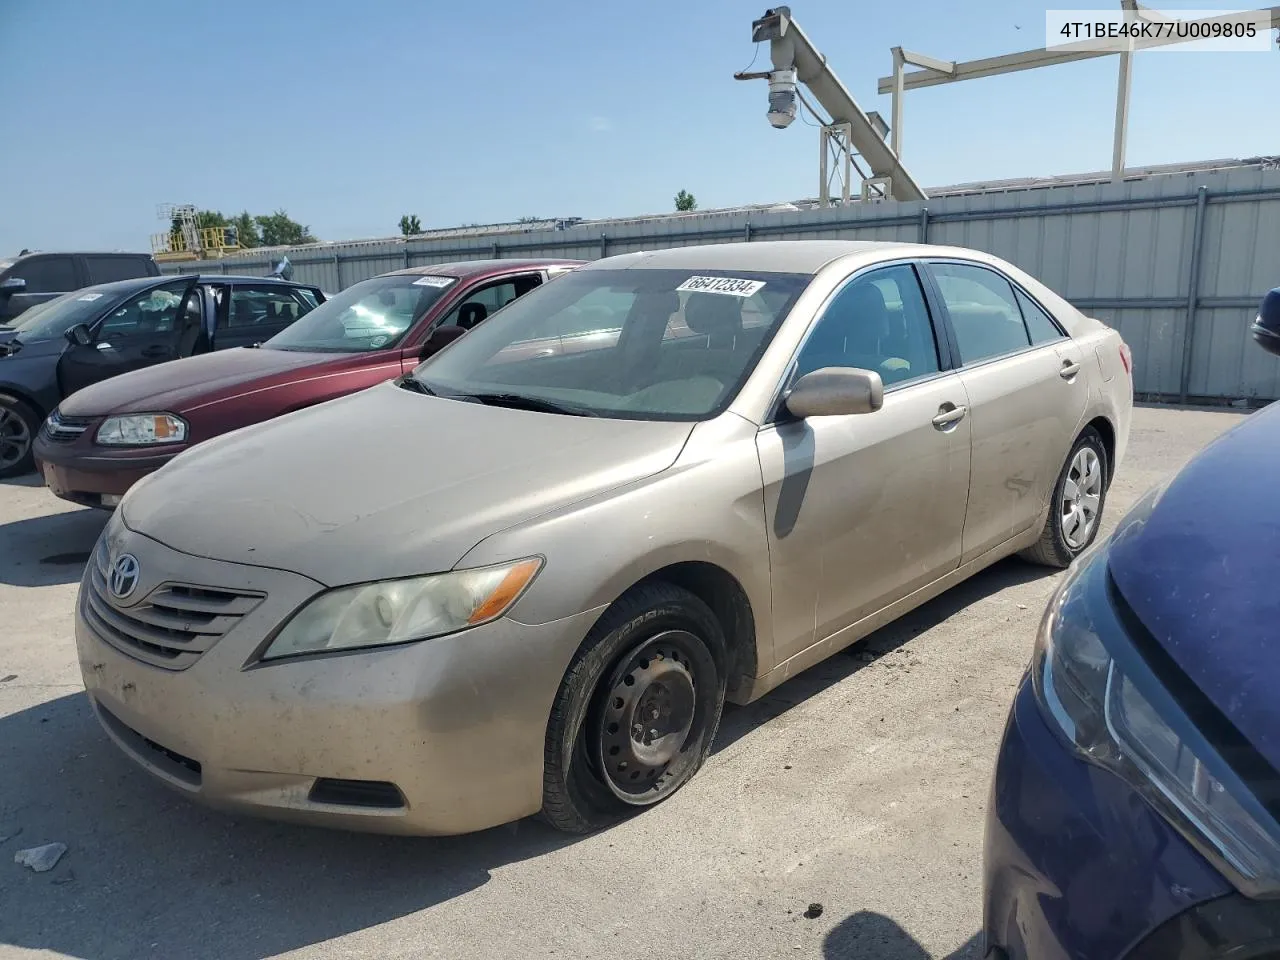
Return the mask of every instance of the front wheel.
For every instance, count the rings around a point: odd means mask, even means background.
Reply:
[[[1066,567],[1092,543],[1098,532],[1107,491],[1109,466],[1105,447],[1099,434],[1092,428],[1087,428],[1077,439],[1056,482],[1046,523],[1038,542],[1020,555],[1029,561],[1058,568]]]
[[[726,642],[717,619],[704,602],[687,590],[663,582],[636,587],[616,602],[589,634],[564,676],[552,709],[545,742],[543,816],[556,828],[573,833],[583,833],[609,825],[634,812],[663,801],[692,778],[708,754],[720,720],[726,693]]]
[[[39,415],[26,404],[15,398],[0,394],[0,480],[23,475],[34,469],[33,442],[41,422]]]

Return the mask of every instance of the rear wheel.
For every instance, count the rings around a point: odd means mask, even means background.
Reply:
[[[1029,561],[1053,567],[1065,567],[1092,543],[1098,532],[1107,491],[1109,466],[1105,446],[1099,434],[1092,428],[1087,428],[1076,440],[1055,486],[1048,516],[1040,538],[1034,546],[1021,552],[1021,556]]]
[[[33,443],[41,422],[39,415],[30,406],[15,398],[0,394],[0,480],[27,474],[34,468]]]
[[[670,584],[653,583],[629,591],[604,615],[580,648],[563,679],[552,710],[545,743],[543,816],[558,829],[579,834],[600,828],[668,798],[695,774],[708,754],[721,718],[726,690],[726,645],[719,623],[707,605],[690,592]]]

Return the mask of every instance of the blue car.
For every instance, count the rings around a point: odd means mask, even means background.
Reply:
[[[1280,958],[1280,508],[1280,402],[1254,414],[1206,448],[1172,480],[1139,501],[1113,534],[1075,561],[1042,620],[1031,665],[1017,692],[999,753],[986,825],[984,927],[987,960]],[[1280,290],[1265,303],[1253,332],[1280,318]]]

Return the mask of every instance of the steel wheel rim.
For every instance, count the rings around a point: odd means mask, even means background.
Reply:
[[[30,430],[26,422],[16,411],[0,407],[0,468],[8,467],[17,464],[26,456],[31,444]]]
[[[1079,550],[1087,544],[1096,526],[1101,507],[1102,485],[1102,469],[1100,457],[1091,447],[1083,447],[1073,456],[1063,487],[1060,506],[1061,526],[1066,544],[1074,550]]]
[[[630,805],[644,806],[657,802],[680,786],[694,770],[706,723],[707,709],[698,696],[704,684],[709,687],[714,683],[714,663],[704,645],[695,635],[683,630],[668,630],[653,636],[625,655],[600,689],[594,729],[593,757],[606,787],[617,798]]]

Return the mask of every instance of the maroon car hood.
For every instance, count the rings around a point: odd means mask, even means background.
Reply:
[[[166,410],[179,413],[218,392],[286,371],[350,361],[352,356],[346,354],[316,353],[241,347],[185,358],[122,374],[80,390],[59,405],[63,415],[74,417],[87,417],[118,413]]]

